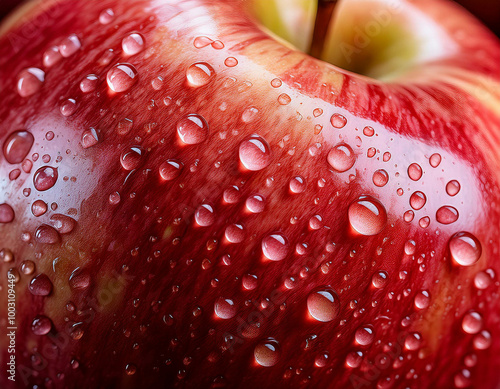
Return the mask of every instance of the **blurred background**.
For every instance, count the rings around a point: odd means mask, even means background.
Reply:
[[[484,22],[488,27],[500,37],[500,0],[453,0],[462,5]],[[23,0],[0,0],[0,19],[9,13],[14,7],[23,2]]]

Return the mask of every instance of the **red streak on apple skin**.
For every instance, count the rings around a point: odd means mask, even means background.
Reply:
[[[36,260],[36,274],[22,275],[16,287],[18,308],[17,357],[19,388],[35,384],[55,387],[259,387],[351,387],[373,387],[389,376],[396,387],[451,388],[467,353],[478,357],[470,378],[476,387],[495,388],[500,364],[500,306],[496,281],[482,292],[474,287],[474,275],[490,267],[499,275],[500,205],[497,143],[499,118],[460,89],[440,82],[383,85],[347,75],[330,66],[280,46],[257,29],[236,2],[180,1],[171,5],[143,0],[91,2],[82,1],[61,2],[44,12],[55,22],[42,26],[36,38],[23,40],[23,49],[18,51],[7,34],[0,38],[0,91],[0,143],[19,128],[29,130],[36,140],[27,158],[34,160],[31,171],[10,182],[8,173],[17,167],[0,158],[0,203],[7,201],[15,209],[15,221],[0,226],[1,245],[15,253],[13,261],[0,263],[2,275],[28,258]],[[23,99],[16,92],[16,76],[24,67],[42,67],[42,52],[75,32],[83,48],[46,70],[46,79],[39,93]],[[373,237],[352,234],[348,218],[349,205],[363,195],[371,195],[383,204],[389,216],[384,230]],[[482,242],[483,253],[478,263],[466,269],[452,264],[446,242],[458,231],[469,231]],[[272,164],[258,171],[241,171],[237,146],[255,132],[271,145]],[[341,304],[338,316],[327,324],[310,318],[306,298],[314,289],[328,286],[337,292]],[[78,221],[72,232],[60,236],[61,243],[46,245],[29,238],[41,224],[50,224],[52,214],[66,214]],[[198,145],[182,145],[177,136],[176,123],[190,113],[202,115],[210,125],[207,139]],[[124,93],[110,93],[105,81],[107,70],[126,61],[138,70],[138,82]],[[462,332],[462,317],[471,309],[479,311],[493,342],[486,350],[474,350],[474,335]],[[346,173],[333,173],[327,162],[328,150],[342,142],[351,144],[357,161]],[[288,256],[280,261],[262,261],[261,239],[279,232],[289,241]],[[210,63],[216,74],[206,87],[192,88],[186,85],[186,68],[199,61]],[[269,336],[279,341],[279,361],[270,368],[254,362],[254,347]],[[59,168],[55,187],[40,193],[33,187],[33,173],[45,165]],[[147,42],[144,51],[126,58],[121,51],[121,39],[132,31],[139,31]],[[49,297],[33,296],[27,289],[32,276],[44,272],[54,285]],[[412,192],[425,191],[428,201],[410,224],[402,221]],[[194,214],[201,203],[214,204],[216,220],[209,228],[195,225]],[[214,304],[220,298],[233,300],[239,311],[234,318],[214,320]],[[170,158],[184,163],[182,173],[171,182],[161,179],[158,168]],[[445,204],[456,207],[461,217],[454,224],[441,226],[435,219],[436,210]],[[49,317],[54,325],[48,336],[33,335],[31,324],[37,314]],[[245,237],[243,243],[225,244],[224,231],[229,224],[244,225]],[[357,329],[371,324],[375,333],[373,344],[361,347],[353,342]],[[256,192],[266,198],[265,210],[259,214],[248,213],[244,201]],[[194,38],[204,35],[224,41],[225,49],[194,48]],[[69,278],[78,267],[91,277],[86,288],[70,289]],[[78,85],[87,74],[97,74],[101,82],[93,93],[82,94]],[[39,217],[31,216],[31,204],[38,199],[58,206]],[[99,129],[100,141],[84,150],[81,135],[90,128]],[[79,104],[74,116],[61,116],[60,103],[71,97]],[[346,367],[346,355],[362,350],[365,360],[358,369]],[[289,181],[297,175],[305,177],[306,191],[290,194]],[[372,185],[373,172],[385,168],[390,182],[381,188]],[[431,295],[429,308],[418,310],[413,299],[424,289]],[[235,184],[239,188],[240,200],[230,204],[222,200],[224,191]],[[131,171],[123,169],[120,157],[139,146]],[[425,173],[414,183],[406,174],[409,164],[418,163]],[[116,19],[108,25],[99,25],[99,12],[112,7]],[[335,112],[347,117],[347,125],[339,131],[328,123]],[[382,270],[388,274],[385,286],[374,290],[371,277]],[[461,182],[461,191],[454,197],[447,196],[445,186],[451,179]],[[241,114],[252,105],[260,112],[249,124],[242,121]],[[247,274],[257,276],[257,287],[248,291],[241,282]],[[311,231],[308,220],[319,214],[325,227]],[[405,340],[414,346],[416,331],[423,340],[419,350],[404,350]],[[331,356],[324,368],[315,367],[315,359],[326,351]],[[443,157],[439,168],[432,168],[427,159],[437,152]],[[410,238],[416,242],[415,255],[405,254],[405,244]],[[239,59],[238,67],[226,68],[223,61],[231,55]],[[126,118],[134,121],[129,132],[116,130]],[[277,96],[287,92],[293,102],[281,107]],[[23,39],[26,23],[9,32]],[[8,357],[6,338],[0,338],[3,361]],[[159,91],[150,85],[159,75],[165,82]],[[364,126],[374,127],[376,137],[362,136]],[[424,230],[417,221],[428,215],[431,225]],[[279,76],[283,81],[281,88],[273,88],[270,81]],[[366,157],[369,146],[379,150],[374,158]],[[295,245],[308,242],[305,256]],[[498,56],[498,44],[489,40],[494,56]],[[369,367],[387,357],[388,366]],[[311,118],[316,107],[324,111],[316,120]],[[2,387],[9,385],[3,373],[0,379]],[[389,162],[382,162],[385,151],[391,154]],[[56,137],[49,141],[46,134],[50,129]],[[259,328],[248,324],[258,319]],[[315,134],[317,123],[324,128]]]

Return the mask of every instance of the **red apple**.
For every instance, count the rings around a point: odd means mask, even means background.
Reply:
[[[235,388],[498,388],[500,361],[500,306],[498,274],[500,270],[500,41],[483,26],[451,1],[343,1],[336,5],[296,0],[103,0],[47,0],[27,4],[0,27],[0,236],[1,388]]]

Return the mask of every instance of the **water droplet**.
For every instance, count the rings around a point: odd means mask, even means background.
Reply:
[[[404,248],[405,254],[410,256],[415,254],[416,250],[416,245],[415,241],[411,240],[408,240],[405,244]]]
[[[280,261],[286,258],[289,251],[289,243],[287,239],[283,234],[279,233],[273,233],[263,238],[261,244],[263,255],[268,259],[272,261]]]
[[[225,203],[229,204],[233,204],[237,203],[240,199],[241,195],[240,190],[237,186],[233,185],[224,190],[223,195],[223,199]]]
[[[333,127],[340,129],[343,128],[347,123],[347,119],[342,115],[337,113],[332,115],[330,121]]]
[[[258,280],[257,276],[250,274],[245,274],[242,279],[242,285],[244,289],[249,290],[254,290],[258,285]]]
[[[49,130],[46,134],[46,138],[48,141],[52,141],[53,140],[55,136],[54,132],[50,131]]]
[[[387,213],[383,205],[377,200],[370,196],[361,196],[358,200],[354,201],[349,207],[348,216],[350,224],[355,231],[362,235],[370,236],[380,233],[385,227],[387,220]]]
[[[133,65],[126,63],[118,63],[111,68],[107,73],[107,83],[110,89],[115,92],[124,92],[128,90],[137,82],[138,74],[137,70]]]
[[[36,268],[35,264],[33,261],[29,260],[26,260],[22,262],[20,267],[23,274],[28,275],[29,275],[33,274]]]
[[[120,157],[120,162],[122,166],[125,170],[130,171],[136,169],[140,164],[143,153],[143,149],[139,146],[133,146],[123,151]]]
[[[242,121],[245,123],[250,123],[254,121],[258,116],[259,114],[259,110],[255,107],[249,107],[245,109],[241,116]]]
[[[21,174],[21,170],[19,169],[15,169],[10,172],[9,173],[9,180],[13,181],[17,179],[20,175]]]
[[[314,117],[318,117],[322,115],[323,113],[323,109],[319,108],[315,108],[313,111],[313,115]]]
[[[227,67],[234,67],[238,65],[238,60],[236,58],[232,57],[229,57],[225,59],[225,62],[224,62]]]
[[[49,333],[52,327],[52,323],[50,319],[47,317],[42,315],[38,315],[33,319],[31,327],[32,331],[35,335],[43,336]]]
[[[239,150],[239,158],[244,167],[252,171],[257,171],[266,168],[271,162],[271,152],[270,147],[266,140],[258,135],[254,134],[240,143]]]
[[[271,86],[274,88],[278,88],[281,87],[282,83],[282,81],[278,78],[274,78],[271,82]]]
[[[438,167],[441,162],[441,155],[437,153],[434,154],[433,153],[429,159],[429,161],[430,165],[434,168]]]
[[[85,149],[89,148],[95,145],[100,142],[100,131],[92,127],[89,127],[91,128],[87,130],[82,134],[81,143],[82,147]]]
[[[230,319],[234,317],[237,313],[237,307],[232,299],[224,299],[223,297],[219,297],[216,302],[214,308],[215,313],[219,318],[224,319]]]
[[[491,346],[492,342],[492,338],[491,335],[488,331],[484,330],[478,334],[474,336],[473,343],[474,347],[478,350],[483,350],[487,349]]]
[[[80,90],[84,93],[89,93],[94,91],[97,87],[99,81],[99,77],[97,75],[93,74],[88,74],[80,83]]]
[[[477,312],[473,311],[470,311],[465,314],[462,320],[462,328],[466,333],[471,334],[476,334],[480,332],[482,328],[483,324],[483,320],[481,315]]]
[[[67,117],[72,115],[76,112],[77,106],[77,104],[75,100],[70,98],[70,99],[65,100],[60,106],[60,111],[63,116]]]
[[[329,357],[329,353],[328,352],[324,352],[316,356],[314,364],[318,367],[321,368],[326,366],[328,362]]]
[[[21,163],[27,155],[31,149],[34,142],[34,136],[28,131],[21,130],[13,132],[9,135],[4,143],[3,148],[3,153],[6,159],[10,164],[14,164]]]
[[[37,242],[44,244],[54,244],[58,242],[59,240],[59,235],[57,231],[52,227],[48,225],[44,224],[43,224],[37,228],[35,232],[35,238]]]
[[[9,223],[13,221],[15,217],[15,213],[13,209],[9,204],[3,203],[4,204],[0,204],[0,223]]]
[[[199,49],[202,48],[203,48],[209,45],[213,42],[213,40],[205,36],[198,36],[200,37],[196,37],[193,43],[195,47]]]
[[[31,281],[28,288],[30,292],[34,295],[41,296],[48,296],[52,291],[53,285],[48,276],[42,273],[34,277]]]
[[[363,129],[363,134],[368,137],[372,137],[373,136],[375,132],[373,128],[369,126],[368,126]]]
[[[420,334],[416,332],[414,332],[409,334],[405,337],[404,344],[405,348],[410,351],[414,351],[419,349],[421,345],[422,341],[422,338]]]
[[[355,339],[356,343],[362,346],[366,346],[370,345],[373,341],[375,336],[373,327],[371,326],[365,326],[356,330],[355,335]]]
[[[201,115],[195,114],[189,114],[178,121],[177,126],[177,132],[182,142],[190,145],[202,143],[208,136],[209,131],[209,127],[207,122]]]
[[[77,35],[75,34],[71,34],[71,35],[64,39],[60,45],[59,44],[59,49],[62,56],[66,58],[69,57],[77,52],[81,47],[81,43]]]
[[[388,182],[389,181],[389,177],[388,173],[384,170],[382,169],[378,169],[380,170],[375,171],[372,178],[373,182],[377,187],[381,187],[385,186]]]
[[[208,204],[201,204],[197,209],[195,213],[195,220],[198,225],[202,227],[207,227],[211,225],[215,222],[215,212],[212,206]]]
[[[109,195],[109,203],[113,205],[114,205],[118,204],[121,200],[121,197],[119,193],[118,192],[114,192]]]
[[[485,271],[481,271],[476,274],[474,278],[474,284],[477,289],[483,290],[489,287],[492,283],[495,277],[495,273],[492,269],[488,269]]]
[[[260,213],[264,211],[265,205],[265,198],[259,194],[255,194],[248,197],[245,203],[246,207],[250,212],[255,213]]]
[[[453,181],[448,182],[446,186],[446,191],[448,195],[453,197],[454,196],[458,194],[460,192],[461,186],[459,182],[455,180],[451,180]]]
[[[474,265],[478,261],[480,257],[482,252],[482,248],[481,244],[477,238],[473,235],[467,232],[459,232],[452,236],[449,242],[449,247],[451,255],[454,261],[458,264],[462,266],[469,266]]]
[[[244,227],[240,224],[231,224],[225,228],[225,236],[228,242],[233,243],[240,243],[244,240],[245,236],[245,232]]]
[[[43,57],[43,65],[48,68],[53,66],[57,63],[63,58],[59,50],[59,46],[52,46],[44,52]]]
[[[72,218],[68,216],[61,214],[54,214],[50,217],[50,221],[53,227],[61,234],[67,234],[71,232],[72,232],[76,225],[76,221]]]
[[[457,210],[453,207],[451,206],[444,206],[440,208],[439,208],[437,212],[436,213],[436,219],[439,223],[444,224],[449,224],[453,223],[458,220],[459,214]]]
[[[84,322],[77,322],[79,323],[74,323],[69,329],[70,336],[75,340],[78,340],[82,338],[84,334],[83,323]]]
[[[430,218],[426,216],[424,217],[423,217],[419,220],[419,224],[421,228],[427,228],[430,224]]]
[[[76,268],[71,274],[69,278],[69,286],[73,289],[80,290],[84,290],[88,288],[90,284],[91,280],[90,274],[87,270],[79,268]]]
[[[356,157],[351,147],[346,144],[342,143],[333,147],[330,151],[328,155],[327,160],[330,165],[335,171],[340,172],[344,172],[350,169],[354,164],[356,160]]]
[[[346,365],[351,368],[356,368],[360,366],[363,359],[363,353],[360,351],[351,351],[346,357]]]
[[[168,160],[161,164],[159,170],[160,175],[163,180],[170,181],[176,178],[180,175],[182,171],[184,166],[183,163],[176,159],[168,159]]]
[[[411,207],[416,210],[421,210],[419,209],[423,208],[426,203],[427,199],[424,193],[420,191],[416,191],[410,196],[410,200],[409,202]]]
[[[306,182],[304,178],[300,176],[295,176],[290,180],[289,184],[289,188],[291,192],[296,194],[304,192],[306,188]]]
[[[307,300],[307,308],[310,315],[316,320],[322,322],[329,322],[333,320],[338,316],[340,309],[340,300],[336,292],[332,289],[327,287],[328,288],[321,288],[314,291],[309,294]]]
[[[422,170],[421,166],[416,163],[412,163],[408,168],[408,175],[412,181],[418,181],[422,176]]]
[[[320,229],[323,225],[323,220],[321,216],[319,215],[313,215],[309,220],[309,228],[312,230],[316,230]]]
[[[428,291],[424,290],[425,291],[419,291],[416,295],[414,299],[414,304],[417,309],[423,309],[428,308],[428,307],[430,303],[430,295]]]
[[[290,104],[291,100],[291,98],[288,94],[284,93],[278,96],[278,101],[280,105],[286,105]]]
[[[215,50],[220,50],[224,48],[225,46],[223,42],[219,40],[215,40],[215,41],[211,43],[212,48],[217,49]]]
[[[383,155],[383,160],[384,162],[388,162],[391,158],[391,153],[387,152],[386,151]]]
[[[454,377],[454,383],[455,387],[460,389],[462,388],[466,388],[470,387],[472,383],[471,376],[471,372],[467,369],[461,369]]]
[[[38,68],[31,67],[23,70],[19,73],[17,81],[17,91],[21,97],[28,97],[38,92],[41,88],[44,82],[45,78],[45,72]]]
[[[376,153],[376,149],[372,147],[367,150],[367,156],[368,158],[372,158],[374,157]]]
[[[40,200],[36,200],[32,205],[32,211],[33,215],[37,217],[41,216],[47,212],[47,205],[44,201]]]
[[[122,50],[127,56],[131,56],[137,54],[143,50],[145,45],[145,41],[142,35],[138,33],[131,33],[122,39]]]
[[[263,341],[259,342],[256,346],[254,350],[254,357],[256,362],[260,365],[264,367],[270,367],[276,365],[280,359],[281,351],[279,343],[275,339],[271,338],[268,338]]]
[[[388,281],[388,276],[387,272],[383,271],[380,271],[375,273],[372,277],[372,284],[374,288],[380,289],[386,286],[386,285]]]
[[[200,87],[208,84],[215,75],[215,71],[211,65],[205,62],[198,62],[193,64],[188,68],[186,72],[186,76],[188,84],[192,87]]]
[[[56,184],[58,177],[58,172],[57,168],[55,168],[48,166],[43,166],[35,172],[33,180],[35,188],[39,191],[45,191],[51,188]]]
[[[107,8],[100,13],[99,18],[99,22],[104,25],[111,23],[114,20],[115,16],[114,12],[111,8]]]
[[[134,375],[137,371],[137,367],[133,364],[127,364],[125,367],[125,371],[127,375]]]

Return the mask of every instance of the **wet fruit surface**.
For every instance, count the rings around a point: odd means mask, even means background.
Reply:
[[[25,58],[7,36],[0,36],[0,64],[4,70],[0,76],[0,231],[1,325],[6,324],[6,274],[16,281],[18,387],[188,387],[308,387],[433,388],[472,387],[472,383],[494,381],[500,364],[499,243],[500,197],[498,159],[490,158],[499,142],[485,132],[500,125],[496,114],[456,102],[461,100],[440,83],[427,87],[410,83],[406,89],[358,79],[310,57],[284,66],[260,51],[290,52],[270,39],[232,1],[218,3],[224,13],[238,15],[239,34],[230,34],[231,25],[210,16],[220,36],[213,36],[196,24],[187,27],[185,20],[213,12],[214,2],[198,0],[168,6],[144,0],[106,1],[98,6],[81,1],[53,3],[45,13],[58,21],[42,27],[43,41],[23,38],[23,25],[14,30],[31,56]],[[423,106],[415,113],[410,102],[416,95]],[[0,338],[3,359],[8,358],[6,337]],[[479,69],[489,76],[490,62],[484,61]],[[388,93],[394,105],[383,105]]]

